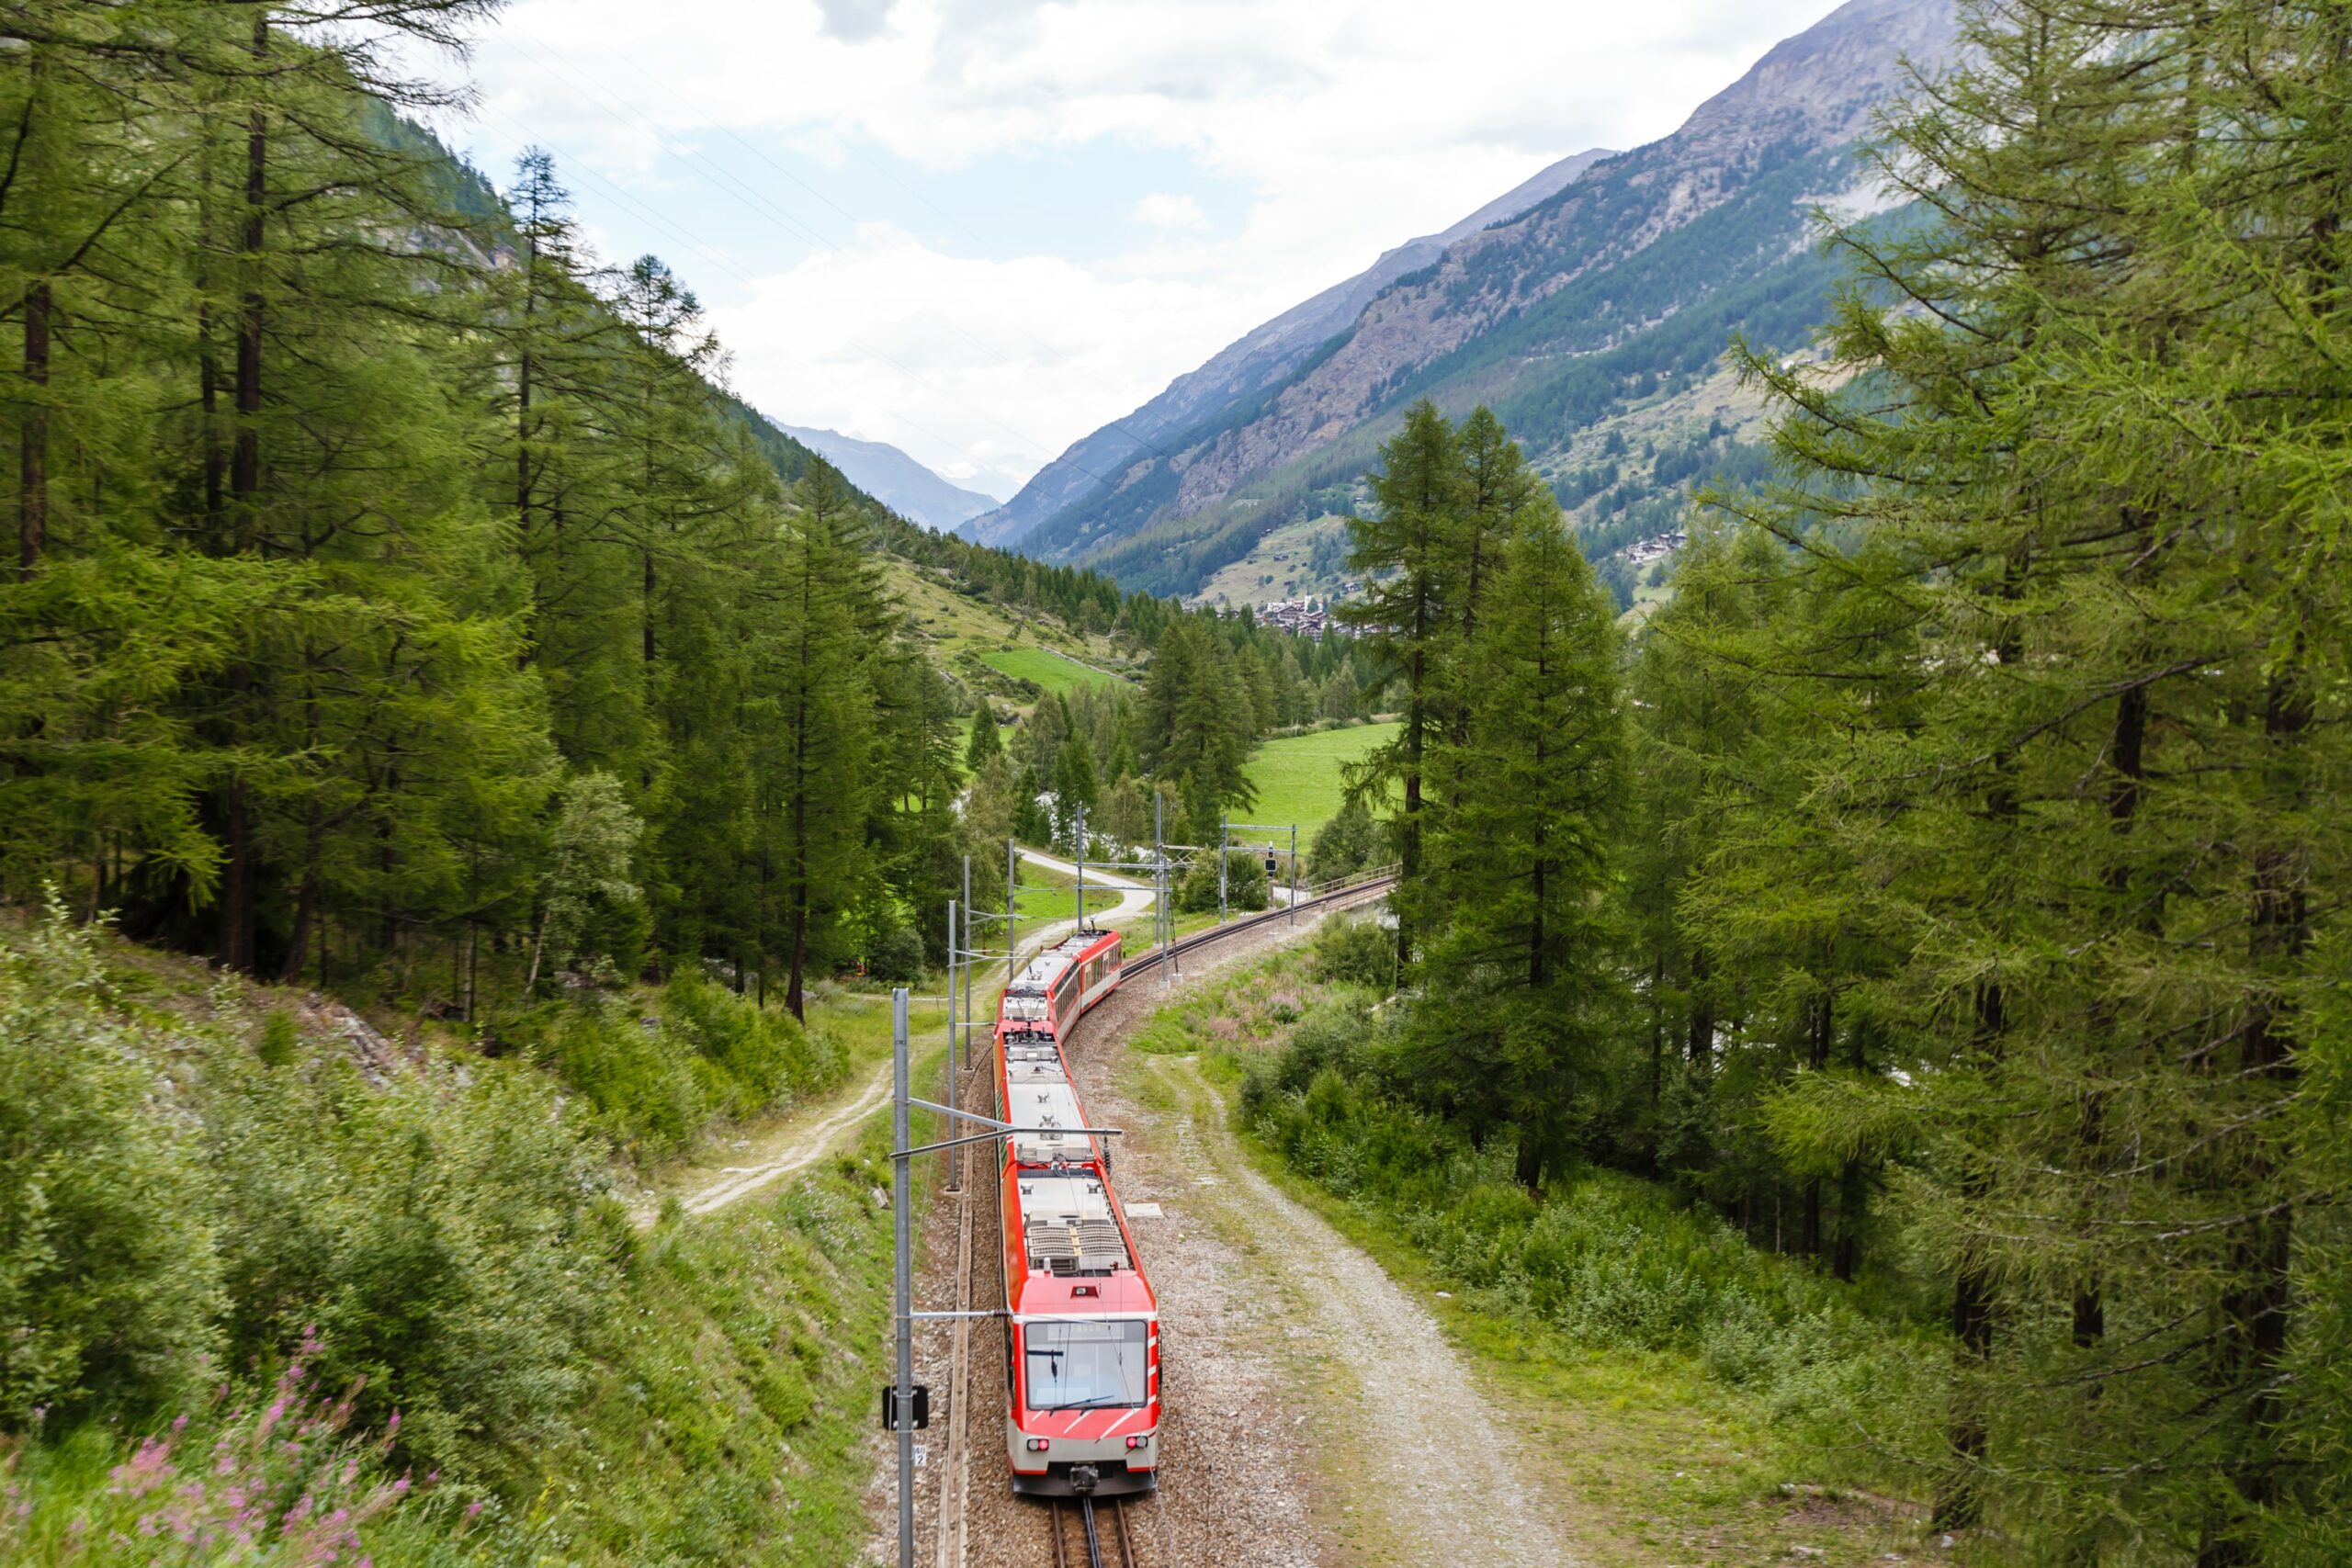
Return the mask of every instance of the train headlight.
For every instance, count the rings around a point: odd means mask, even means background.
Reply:
[[[1131,1450],[1146,1448],[1151,1440],[1149,1435],[1131,1435],[1125,1438],[1125,1447]]]
[[[1035,1452],[1048,1451],[1050,1439],[1043,1438],[1028,1438],[1025,1445],[1028,1451]]]

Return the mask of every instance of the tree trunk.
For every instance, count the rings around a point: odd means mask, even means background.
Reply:
[[[1694,950],[1691,955],[1691,1002],[1688,1020],[1687,1057],[1693,1066],[1703,1068],[1711,1066],[1713,1048],[1714,1022],[1711,999],[1705,992],[1710,972],[1707,958],[1702,951]]]
[[[1930,1529],[1943,1530],[1966,1529],[1981,1521],[1983,1505],[1977,1480],[1987,1447],[1988,1423],[1982,1388],[1973,1384],[1990,1363],[1994,1339],[1995,1290],[1988,1259],[1973,1247],[1964,1254],[1955,1272],[1951,1324],[1958,1348],[1953,1409],[1947,1428],[1952,1468],[1940,1483],[1933,1504]],[[1977,990],[1975,1036],[1978,1050],[1997,1055],[2005,1027],[2005,998],[1999,982],[1983,981]],[[1962,1201],[1973,1208],[1989,1197],[1993,1187],[1988,1173],[1978,1164],[1962,1174],[1961,1187]]]
[[[280,975],[280,984],[298,984],[316,924],[322,919],[323,808],[314,790],[306,813],[304,863],[290,939]]]
[[[1807,1067],[1815,1072],[1826,1070],[1834,1037],[1834,996],[1826,987],[1815,999],[1810,1024],[1807,1055]],[[1800,1248],[1804,1256],[1818,1264],[1823,1249],[1823,1181],[1819,1176],[1809,1177],[1804,1186]]]
[[[2258,1561],[2250,1521],[2278,1503],[2279,1489],[2274,1438],[2281,1417],[2279,1386],[2291,1318],[2293,1208],[2271,1201],[2278,1162],[2257,1139],[2249,1137],[2242,1186],[2262,1212],[2238,1227],[2230,1243],[2232,1283],[2222,1299],[2224,1371],[2232,1385],[2220,1397],[2245,1396],[2245,1411],[2228,1474],[2241,1506],[2207,1524],[2197,1568],[2234,1568]],[[2295,1075],[2292,1005],[2279,991],[2276,974],[2307,951],[2311,938],[2309,898],[2301,859],[2293,850],[2271,843],[2255,852],[2248,946],[2255,974],[2241,1059],[2244,1074],[2287,1096]],[[2289,798],[2280,805],[2300,805],[2303,791],[2294,754],[2314,720],[2313,700],[2300,666],[2301,646],[2296,658],[2270,678],[2264,718],[2269,769]]]
[[[22,375],[25,382],[26,410],[20,431],[20,483],[18,502],[18,567],[20,575],[29,580],[43,557],[48,544],[49,492],[48,474],[49,413],[46,400],[50,374],[52,296],[50,283],[45,278],[30,285],[24,298]]]
[[[230,465],[229,488],[238,550],[252,548],[257,541],[256,499],[260,483],[257,417],[262,404],[262,342],[264,302],[260,259],[266,241],[265,215],[267,127],[266,111],[257,106],[249,111],[244,180],[245,211],[241,235],[243,276],[236,333],[233,401],[236,423]],[[251,800],[243,777],[231,780],[224,803],[226,851],[220,908],[220,956],[224,966],[249,973],[257,959],[257,894]],[[241,660],[228,671],[232,725],[240,744],[249,738],[253,680],[251,666]],[[258,60],[268,52],[266,10],[256,16],[251,51]]]

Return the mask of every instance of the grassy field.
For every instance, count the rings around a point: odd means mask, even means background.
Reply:
[[[981,652],[978,657],[992,669],[1013,678],[1034,682],[1050,694],[1060,694],[1082,685],[1117,679],[1053,650],[1040,647],[1025,646],[1009,649],[998,649]]]
[[[1258,792],[1258,803],[1248,811],[1250,820],[1277,824],[1296,822],[1302,853],[1309,847],[1312,833],[1339,810],[1342,796],[1341,766],[1359,760],[1395,735],[1399,726],[1387,722],[1266,740],[1246,765],[1246,774]]]

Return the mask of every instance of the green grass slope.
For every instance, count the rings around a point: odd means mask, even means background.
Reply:
[[[1244,770],[1259,798],[1249,813],[1250,820],[1272,824],[1297,823],[1302,853],[1308,846],[1315,831],[1339,811],[1344,795],[1343,768],[1359,761],[1396,734],[1397,724],[1381,723],[1266,739],[1248,761]]]

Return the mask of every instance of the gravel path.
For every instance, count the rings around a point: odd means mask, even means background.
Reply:
[[[1314,1345],[1323,1397],[1316,1421],[1318,1454],[1344,1490],[1338,1531],[1325,1562],[1435,1564],[1472,1562],[1523,1568],[1566,1568],[1574,1561],[1558,1544],[1560,1532],[1545,1500],[1522,1483],[1516,1428],[1491,1405],[1431,1314],[1366,1254],[1261,1174],[1239,1149],[1227,1122],[1225,1102],[1202,1076],[1195,1058],[1148,1059],[1143,1070],[1173,1100],[1172,1130],[1187,1166],[1216,1179],[1201,1193],[1217,1225],[1253,1235],[1253,1265],[1283,1277],[1294,1310],[1286,1330]]]

